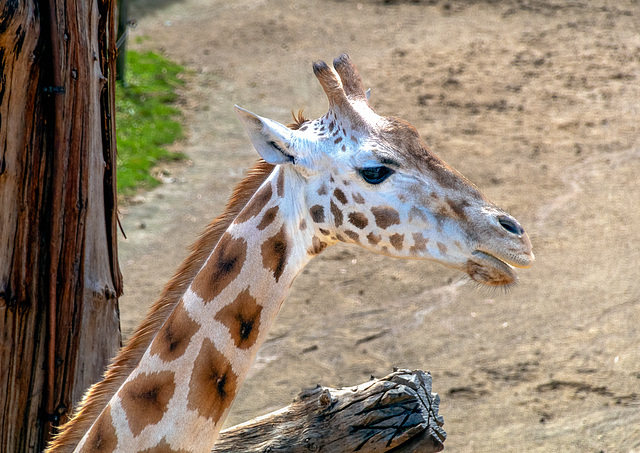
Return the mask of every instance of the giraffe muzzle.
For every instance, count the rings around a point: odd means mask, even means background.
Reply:
[[[530,251],[526,254],[518,255],[513,254],[499,255],[481,250],[477,250],[472,253],[472,257],[467,261],[465,270],[470,277],[475,281],[482,284],[493,286],[499,286],[508,285],[517,281],[517,275],[514,268],[528,268],[532,266],[534,259],[534,254]]]

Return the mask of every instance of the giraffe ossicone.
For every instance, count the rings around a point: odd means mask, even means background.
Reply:
[[[400,258],[432,260],[467,273],[475,281],[489,285],[508,285],[516,280],[515,267],[528,268],[535,260],[527,234],[514,218],[488,201],[474,185],[432,153],[412,126],[398,118],[378,116],[370,106],[360,75],[347,55],[334,59],[333,69],[323,62],[314,63],[313,70],[329,100],[329,110],[324,117],[312,121],[299,118],[291,128],[237,107],[236,112],[262,159],[237,187],[224,213],[208,227],[127,346],[119,353],[103,379],[89,390],[76,415],[65,425],[48,451],[53,452],[210,452],[232,402],[293,281],[309,260],[337,242],[354,243],[374,252]]]

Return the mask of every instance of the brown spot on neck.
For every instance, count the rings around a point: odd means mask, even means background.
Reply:
[[[166,441],[166,437],[163,437],[160,442],[156,445],[147,449],[140,451],[140,453],[189,453],[187,450],[181,449],[176,450],[171,448],[170,444]]]
[[[274,206],[266,211],[259,225],[257,226],[258,230],[262,231],[274,221],[279,210],[279,206]]]
[[[187,398],[187,408],[197,412],[200,416],[210,419],[215,423],[219,421],[227,408],[232,404],[237,388],[237,378],[228,359],[217,349],[211,340],[205,338],[195,362],[189,385],[189,390]]]
[[[186,350],[192,337],[200,328],[200,324],[190,317],[184,306],[184,302],[180,301],[174,310],[156,336],[151,345],[150,352],[153,355],[158,355],[163,361],[167,362],[172,361],[182,356]]]
[[[264,242],[261,248],[263,265],[272,271],[276,282],[278,282],[285,268],[288,257],[289,246],[288,245],[288,239],[283,225],[279,232]]]
[[[247,249],[247,245],[245,240],[241,238],[233,238],[229,233],[225,233],[225,235],[220,239],[208,261],[196,276],[192,283],[191,287],[196,294],[202,298],[205,304],[210,302],[239,275],[246,260]]]
[[[82,449],[84,451],[95,453],[112,453],[116,449],[118,442],[117,434],[113,422],[111,415],[111,405],[107,405],[90,430],[86,441]]]
[[[426,246],[429,241],[429,239],[424,237],[421,233],[413,233],[413,235],[414,245],[410,247],[410,253],[415,254],[418,252],[424,251],[426,250]]]
[[[276,189],[276,193],[278,197],[284,197],[285,191],[285,177],[283,168],[280,168],[277,180]]]
[[[145,427],[155,424],[161,421],[167,410],[168,404],[175,391],[174,373],[170,371],[159,371],[161,372],[143,373],[137,376],[132,380],[126,383],[120,391],[121,404],[127,416],[127,420],[134,437],[139,435]]]
[[[334,221],[334,225],[337,227],[341,226],[343,222],[343,214],[342,212],[335,203],[331,199],[330,204],[330,210],[333,216]]]
[[[333,193],[334,196],[340,203],[345,204],[348,202],[347,198],[343,191],[339,188],[336,188]]]
[[[369,222],[365,214],[358,212],[353,212],[348,215],[349,222],[358,228],[361,229],[365,228],[368,224]]]
[[[227,327],[236,347],[243,349],[248,349],[254,345],[258,337],[260,325],[260,317],[262,310],[262,306],[258,305],[256,299],[251,296],[247,288],[240,293],[232,303],[224,307],[213,317]]]
[[[354,242],[358,244],[360,243],[360,238],[359,234],[353,231],[349,230],[345,230],[344,233],[346,235]]]
[[[247,221],[259,214],[266,205],[272,198],[273,194],[271,184],[267,183],[260,188],[235,219],[235,223],[242,223]]]
[[[396,224],[400,224],[399,213],[394,209],[390,207],[373,207],[371,210],[375,218],[376,225],[381,228],[385,229],[392,225]]]
[[[381,236],[376,234],[372,232],[371,232],[367,235],[367,239],[370,244],[374,246],[378,244],[381,240]]]
[[[395,249],[399,251],[402,250],[404,238],[404,234],[396,234],[398,233],[391,235],[389,239],[391,244]]]
[[[325,223],[324,207],[320,205],[315,205],[310,208],[310,213],[312,220],[316,223]]]
[[[363,196],[360,194],[356,192],[355,191],[352,195],[353,201],[359,204],[364,204],[365,200]]]
[[[320,240],[318,237],[314,236],[312,239],[312,247],[306,252],[310,255],[314,256],[319,254],[329,245],[324,241]]]

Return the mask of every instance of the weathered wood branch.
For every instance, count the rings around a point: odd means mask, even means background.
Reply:
[[[292,453],[318,451],[329,453],[346,452],[436,452],[442,450],[446,434],[442,428],[443,418],[438,414],[439,396],[431,393],[431,375],[422,371],[399,370],[385,377],[349,388],[335,389],[319,386],[314,389],[301,392],[291,405],[279,410],[223,431],[212,453],[239,452],[287,452]]]

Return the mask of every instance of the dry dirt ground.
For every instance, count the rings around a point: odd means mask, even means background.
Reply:
[[[488,197],[516,216],[530,233],[537,259],[533,268],[520,272],[520,285],[507,293],[479,288],[458,273],[432,263],[387,259],[350,246],[337,246],[315,259],[298,279],[233,408],[228,425],[286,406],[299,391],[319,383],[330,386],[353,385],[390,372],[393,366],[431,371],[448,435],[446,451],[640,452],[640,134],[640,4],[637,0],[617,1],[506,0],[484,1],[367,1],[149,0],[132,8],[139,25],[132,35],[143,39],[132,47],[159,51],[190,68],[182,98],[188,138],[176,146],[192,159],[186,167],[171,169],[170,182],[123,209],[123,222],[129,238],[119,243],[127,294],[120,300],[124,333],[129,334],[186,253],[186,249],[206,223],[219,213],[232,187],[257,156],[232,112],[234,103],[286,124],[292,109],[306,108],[305,115],[315,118],[325,113],[328,103],[311,71],[311,61],[349,53],[372,91],[371,104],[380,114],[400,116],[414,124],[436,153],[480,186]]]

